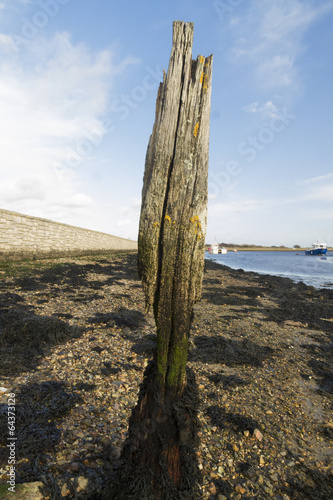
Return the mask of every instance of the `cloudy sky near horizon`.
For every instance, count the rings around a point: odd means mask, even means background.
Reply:
[[[135,239],[137,235],[145,154],[154,119],[156,95],[163,68],[167,69],[171,47],[173,20],[193,21],[195,26],[193,56],[214,54],[210,145],[209,201],[207,242],[217,241],[271,245],[309,245],[320,238],[333,247],[333,174],[331,138],[333,25],[333,3],[329,0],[173,0],[161,3],[150,0],[119,2],[98,0],[0,0],[0,166],[1,170],[0,207],[6,209]]]

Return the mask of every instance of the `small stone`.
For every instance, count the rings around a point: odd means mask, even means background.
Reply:
[[[103,437],[100,441],[103,446],[106,447],[112,443],[111,439],[107,437]]]
[[[218,496],[218,500],[227,500],[227,497],[223,496],[225,495],[219,494]]]
[[[220,474],[224,474],[224,468],[221,466],[219,466],[218,469],[218,473]]]
[[[259,475],[258,479],[258,483],[261,484],[265,483],[264,482],[264,479],[262,475]]]
[[[229,467],[232,467],[233,465],[233,459],[227,459],[227,463]]]
[[[78,492],[82,491],[86,489],[88,485],[88,479],[83,476],[79,476],[78,479],[78,485],[77,490]]]
[[[277,482],[278,482],[278,477],[276,473],[272,473],[270,477],[271,477],[272,481]]]
[[[238,452],[239,450],[238,446],[235,444],[233,444],[233,450],[234,452]]]
[[[87,418],[83,420],[82,419],[82,423],[81,421],[82,425],[84,425],[86,427],[90,427],[92,423],[93,422],[89,419]]]
[[[259,462],[260,466],[264,466],[265,464],[264,457],[262,456],[260,456]]]
[[[254,437],[259,441],[261,441],[263,439],[263,435],[262,434],[259,430],[260,429],[255,429],[253,432],[253,437]]]
[[[59,458],[61,459],[57,460],[57,465],[62,466],[66,464],[67,464],[67,460],[64,458]]]
[[[236,484],[235,490],[237,493],[244,494],[246,493],[246,490],[242,485],[238,484],[237,486]]]
[[[80,464],[77,462],[72,462],[69,467],[72,472],[79,472],[80,468]]]
[[[211,483],[209,487],[209,491],[210,491],[212,495],[216,495],[217,492],[216,487],[214,483]]]
[[[245,430],[244,432],[244,436],[247,437],[249,437],[250,433],[249,430]]]
[[[66,497],[71,493],[69,489],[67,484],[65,483],[62,487],[61,491],[61,495],[62,497]]]

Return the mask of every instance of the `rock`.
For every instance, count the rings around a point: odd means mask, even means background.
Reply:
[[[100,441],[101,444],[105,447],[109,446],[112,442],[110,438],[106,437],[103,437]]]
[[[265,464],[264,457],[262,456],[260,456],[259,463],[260,466],[264,466]]]
[[[86,427],[90,427],[92,425],[92,421],[89,419],[87,418],[81,421],[82,425],[84,425]]]
[[[239,450],[238,446],[235,444],[233,444],[233,450],[234,452],[238,452]]]
[[[79,472],[80,470],[80,464],[77,462],[73,462],[71,463],[69,469],[70,467],[71,472]]]
[[[70,489],[69,489],[67,484],[65,483],[62,487],[61,492],[61,496],[63,497],[67,497],[71,493]]]
[[[216,495],[217,493],[216,487],[214,483],[211,483],[209,487],[209,490],[212,495]]]
[[[29,483],[19,484],[15,486],[15,493],[9,491],[6,484],[6,492],[2,495],[1,493],[1,500],[13,500],[15,497],[15,500],[42,500],[46,497],[40,492],[40,487],[44,487],[42,482],[33,482]],[[1,492],[2,494],[2,489]]]
[[[249,430],[245,430],[244,432],[244,436],[247,437],[249,437],[250,433]]]
[[[225,495],[219,494],[218,496],[218,500],[227,500],[227,497],[223,496]]]
[[[77,489],[78,492],[83,491],[88,487],[89,480],[83,476],[79,476],[77,482],[78,486]]]
[[[246,490],[242,485],[238,484],[237,486],[236,484],[235,490],[237,493],[244,494],[246,493]]]
[[[274,474],[270,474],[272,475],[270,476],[273,482],[278,482],[278,477],[276,473],[272,473]]]
[[[254,429],[253,433],[253,437],[255,437],[258,441],[262,441],[263,437],[262,433],[258,430],[260,429]]]

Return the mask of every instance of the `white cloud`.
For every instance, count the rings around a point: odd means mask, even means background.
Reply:
[[[103,119],[108,109],[110,92],[115,76],[124,70],[127,66],[139,62],[130,58],[125,59],[118,64],[114,63],[113,53],[109,50],[94,53],[83,43],[74,44],[68,33],[58,33],[51,39],[37,37],[25,45],[20,47],[14,56],[4,51],[0,63],[0,134],[1,138],[0,159],[1,184],[0,189],[0,207],[28,214],[66,219],[71,213],[91,207],[93,202],[91,198],[85,194],[79,182],[80,174],[80,162],[93,158],[97,154],[98,146],[106,132]],[[72,168],[69,167],[68,159],[71,152],[81,146],[79,158],[72,158]],[[10,46],[10,36],[0,34],[0,47],[5,45]],[[55,167],[60,164],[66,165],[66,169],[59,172]]]
[[[329,179],[333,178],[333,173],[329,173],[322,176],[319,176],[303,180],[298,183],[299,185],[306,184],[311,184],[323,181],[325,181],[328,179]]]
[[[257,102],[255,102],[242,108],[245,111],[251,113],[256,113],[258,111],[258,107],[259,103]]]
[[[242,108],[245,111],[251,113],[256,113],[260,112],[263,116],[265,118],[277,118],[281,116],[281,113],[278,108],[271,100],[268,101],[260,105],[258,101],[255,102]]]
[[[319,5],[309,0],[254,0],[251,5],[243,22],[233,26],[238,36],[234,49],[232,53],[236,61],[242,64],[248,63],[253,65],[256,83],[260,86],[266,88],[299,88],[299,78],[296,63],[297,57],[304,51],[303,36],[310,25],[333,8],[332,2],[324,1]]]

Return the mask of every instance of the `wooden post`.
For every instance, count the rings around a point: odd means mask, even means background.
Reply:
[[[175,22],[173,28],[173,43],[168,72],[164,76],[158,92],[155,123],[148,147],[145,166],[139,234],[139,248],[138,265],[144,288],[147,309],[153,306],[157,331],[157,354],[147,367],[140,391],[138,402],[131,415],[128,434],[121,456],[122,464],[116,477],[111,479],[102,496],[106,500],[164,500],[192,500],[199,495],[197,485],[199,476],[195,446],[197,442],[197,411],[199,400],[194,374],[186,368],[191,317],[194,303],[200,298],[204,263],[204,242],[206,228],[209,127],[212,65],[212,56],[207,58],[200,56],[192,62],[193,23]]]
[[[193,23],[173,22],[173,43],[168,72],[164,77],[158,92],[155,123],[148,147],[145,166],[139,234],[139,272],[145,292],[147,310],[153,305],[157,330],[157,381],[160,393],[181,394],[186,384],[185,379],[190,321],[194,303],[200,298],[204,261],[204,248],[207,213],[207,191],[210,103],[211,93],[212,57],[198,56],[197,60],[192,61]]]

